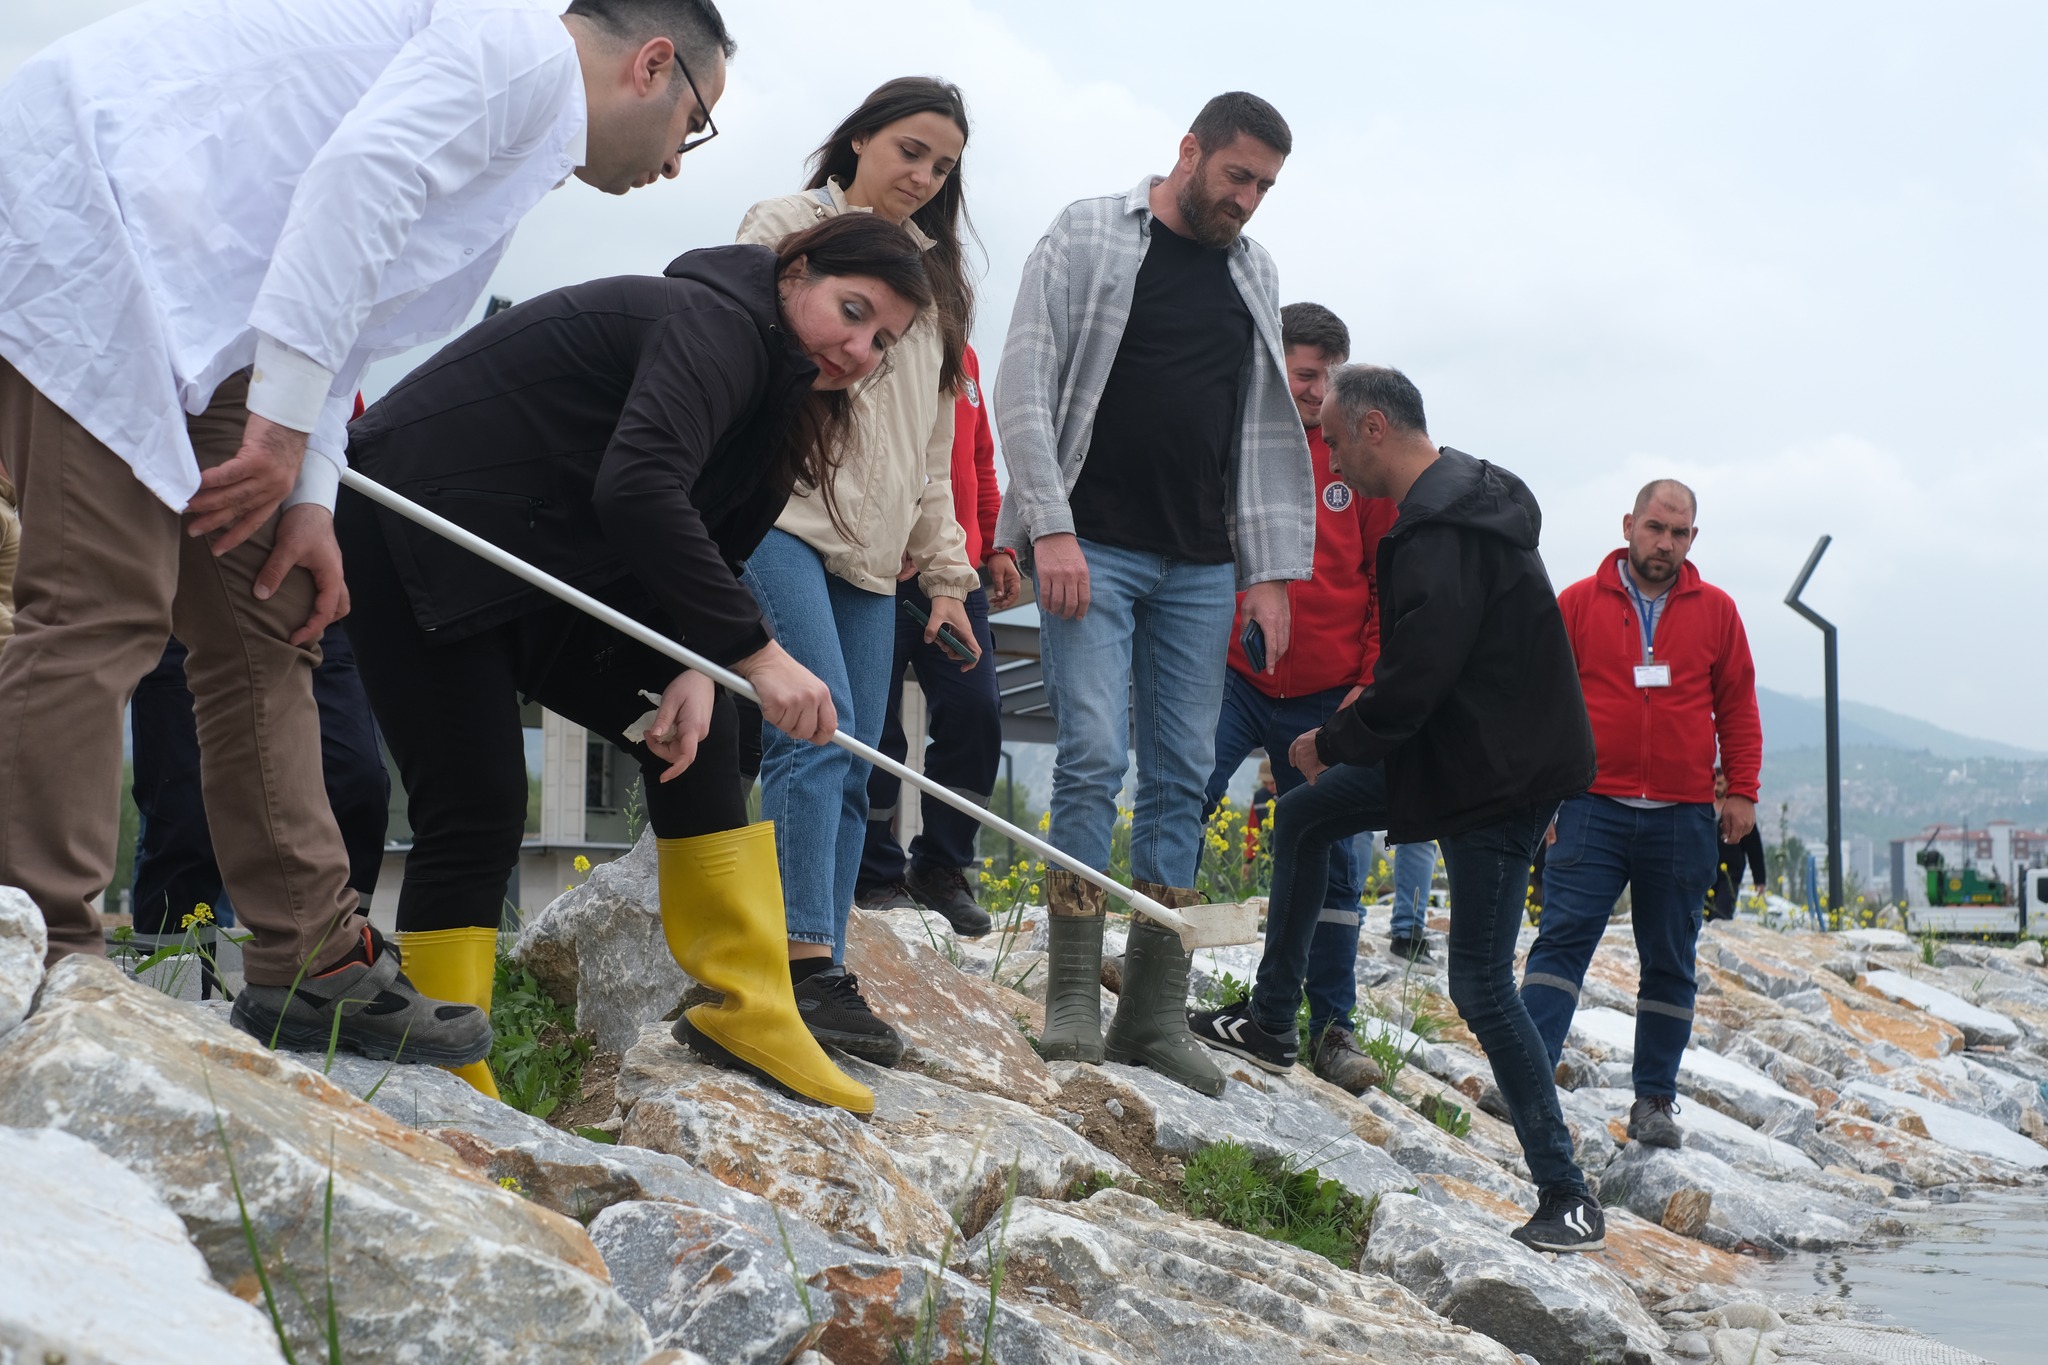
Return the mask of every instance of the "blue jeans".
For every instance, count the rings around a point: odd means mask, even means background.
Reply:
[[[1229,632],[1235,616],[1235,571],[1231,564],[1196,564],[1083,540],[1079,541],[1090,571],[1090,605],[1084,617],[1069,620],[1045,612],[1041,624],[1042,674],[1057,726],[1057,750],[1050,818],[1050,842],[1094,868],[1108,868],[1120,789],[1128,767],[1135,723],[1137,777],[1131,841],[1132,876],[1175,888],[1193,887],[1202,843],[1202,792],[1213,767],[1215,730],[1223,693]]]
[[[1393,851],[1393,900],[1390,935],[1396,938],[1421,938],[1425,931],[1426,911],[1439,851],[1434,842],[1398,844]]]
[[[1486,1053],[1536,1185],[1543,1193],[1566,1189],[1583,1196],[1587,1191],[1557,1099],[1553,1062],[1514,982],[1514,958],[1533,858],[1553,811],[1549,805],[1524,809],[1496,823],[1441,839],[1451,903],[1448,943],[1448,983],[1452,1001]]]
[[[1510,1112],[1532,1174],[1539,1188],[1586,1189],[1557,1102],[1552,1070],[1544,1065],[1542,1040],[1514,988],[1513,962],[1530,862],[1550,813],[1546,806],[1442,841],[1452,899],[1448,973],[1451,999],[1485,1051]],[[1296,788],[1278,803],[1275,820],[1274,871],[1266,944],[1252,996],[1252,1013],[1262,1028],[1281,1033],[1291,1030],[1327,869],[1327,846],[1388,822],[1383,768],[1342,765],[1323,772],[1315,785]]]
[[[879,749],[899,761],[907,756],[908,742],[900,720],[904,669],[913,667],[929,711],[929,740],[923,756],[925,776],[986,806],[1002,758],[1001,703],[986,592],[976,588],[963,603],[982,656],[974,668],[965,671],[937,644],[923,641],[923,626],[900,608],[895,616],[894,653]],[[904,879],[907,859],[893,824],[902,794],[900,780],[877,769],[868,780],[869,815],[858,880],[862,890]],[[922,829],[908,850],[908,861],[921,868],[974,868],[979,823],[931,796],[921,796]],[[899,583],[896,597],[929,611],[929,601],[915,580]]]
[[[833,946],[834,961],[843,959],[845,935],[865,835],[869,765],[834,745],[813,746],[762,725],[762,817],[775,823],[789,939]],[[895,596],[866,592],[827,572],[819,555],[805,541],[772,529],[747,563],[744,581],[759,603],[781,647],[829,687],[840,729],[872,745],[881,731],[894,643]]]
[[[1564,803],[1557,814],[1557,840],[1547,853],[1540,932],[1525,965],[1522,992],[1554,1065],[1560,1054],[1578,1003],[1579,988],[1623,887],[1630,887],[1633,929],[1640,961],[1633,1076],[1637,1096],[1673,1096],[1681,1057],[1691,1032],[1695,991],[1694,958],[1706,896],[1713,885],[1717,864],[1716,822],[1711,804],[1684,804],[1641,810],[1601,796],[1585,795]]]
[[[1276,794],[1283,796],[1304,783],[1300,772],[1286,760],[1292,740],[1329,720],[1348,688],[1337,688],[1300,697],[1280,699],[1267,697],[1235,670],[1229,670],[1215,738],[1216,762],[1206,791],[1205,814],[1220,801],[1235,770],[1254,748],[1264,747],[1272,764]],[[1309,1000],[1311,1038],[1317,1038],[1334,1022],[1350,1027],[1356,999],[1355,968],[1361,923],[1360,898],[1362,880],[1355,839],[1338,839],[1330,843],[1327,887],[1308,953],[1306,991]]]

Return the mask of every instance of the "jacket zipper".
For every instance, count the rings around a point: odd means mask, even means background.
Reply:
[[[430,496],[477,501],[527,508],[529,530],[537,530],[537,512],[548,505],[546,500],[513,493],[430,485],[423,489]]]

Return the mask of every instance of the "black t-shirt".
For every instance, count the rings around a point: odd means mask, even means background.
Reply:
[[[1149,247],[1136,280],[1130,315],[1099,405],[1086,460],[1070,499],[1078,536],[1106,544],[1199,563],[1226,563],[1234,558],[1226,524],[1243,366],[1254,333],[1252,317],[1230,276],[1227,250],[1203,247],[1153,219]]]

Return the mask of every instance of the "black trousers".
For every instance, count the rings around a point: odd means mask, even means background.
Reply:
[[[419,628],[372,513],[347,506],[336,520],[351,586],[352,610],[346,622],[368,692],[408,797],[414,839],[396,914],[400,931],[498,926],[524,834],[527,788],[520,706],[527,697],[622,748],[642,766],[648,822],[659,838],[691,837],[742,827],[748,819],[739,774],[738,729],[731,696],[719,690],[709,731],[690,768],[667,784],[658,780],[668,764],[623,732],[655,706],[642,692],[658,697],[682,666],[566,605],[554,602],[475,635],[441,642]],[[630,616],[649,621],[652,599],[629,577],[592,594]]]
[[[135,859],[132,897],[135,931],[146,934],[175,933],[196,904],[213,906],[219,923],[231,922],[201,792],[200,760],[192,697],[185,680],[186,648],[173,637],[156,667],[141,680],[133,694],[130,718],[133,765],[133,794],[141,819]],[[323,661],[313,672],[313,692],[319,708],[325,788],[349,857],[349,884],[367,902],[379,877],[389,813],[390,779],[381,754],[375,722],[347,634],[337,625],[326,630],[321,642]]]
[[[966,671],[937,644],[925,644],[922,625],[899,608],[889,697],[878,749],[901,762],[909,747],[901,718],[904,673],[913,667],[929,707],[929,740],[924,756],[924,773],[942,785],[987,804],[1001,763],[1001,703],[986,592],[977,587],[963,603],[982,655],[974,669]],[[878,769],[870,775],[868,790],[870,808],[859,879],[863,889],[903,879],[907,856],[896,835],[895,817],[902,794],[900,780]],[[922,831],[908,849],[908,861],[922,868],[967,868],[975,866],[979,823],[935,798],[921,795]],[[898,602],[909,600],[929,613],[931,603],[914,579],[898,585]]]

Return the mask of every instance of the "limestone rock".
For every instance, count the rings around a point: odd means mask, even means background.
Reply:
[[[603,1256],[617,1290],[647,1324],[657,1346],[695,1350],[710,1359],[737,1365],[781,1365],[816,1340],[824,1328],[817,1308],[781,1246],[750,1227],[714,1213],[674,1203],[628,1202],[607,1209],[590,1224],[591,1239]]]
[[[1706,1152],[1689,1147],[1675,1151],[1631,1142],[1598,1179],[1604,1202],[1619,1202],[1647,1220],[1660,1221],[1672,1197],[1682,1191],[1703,1190],[1711,1194],[1711,1211],[1702,1236],[1709,1244],[1728,1250],[1751,1246],[1768,1249],[1787,1247],[1819,1249],[1855,1240],[1869,1220],[1869,1211],[1810,1188],[1790,1187],[1735,1168]]]
[[[595,1142],[557,1128],[485,1096],[449,1072],[427,1066],[402,1066],[337,1054],[327,1078],[402,1123],[438,1139],[494,1182],[510,1179],[525,1197],[583,1224],[618,1202],[655,1199],[678,1201],[743,1222],[770,1237],[777,1233],[775,1210],[764,1200],[718,1181],[680,1158],[636,1146]],[[307,1065],[319,1070],[326,1059],[300,1056]]]
[[[0,887],[0,1036],[4,1036],[26,1018],[35,993],[43,977],[43,965],[47,947],[47,930],[39,910],[25,892],[13,887]]]
[[[653,1024],[623,1059],[615,1086],[625,1116],[620,1142],[678,1156],[724,1183],[762,1197],[874,1250],[937,1257],[951,1221],[937,1203],[908,1179],[869,1127],[846,1112],[789,1098],[744,1075],[705,1065],[673,1040],[666,1025]]]
[[[1678,1116],[1686,1148],[1710,1153],[1734,1166],[1778,1180],[1791,1173],[1818,1171],[1818,1164],[1800,1147],[1757,1131],[1746,1124],[1704,1104],[1682,1104]],[[1634,1096],[1630,1090],[1600,1089],[1577,1092],[1573,1109],[1602,1115],[1609,1120],[1623,1123]]]
[[[608,1284],[603,1264],[581,1227],[485,1180],[442,1145],[364,1105],[311,1071],[126,978],[106,960],[75,955],[48,973],[37,1013],[0,1043],[0,1124],[63,1128],[132,1170],[176,1212],[218,1281],[247,1298],[257,1293],[232,1173],[273,1279],[287,1268],[309,1289],[306,1306],[280,1285],[278,1293],[288,1332],[304,1348],[317,1338],[311,1286],[332,1284],[344,1338],[361,1358],[435,1362],[638,1362],[650,1348],[644,1327]],[[332,1195],[332,1260],[323,1256],[323,1204]]]
[[[270,1323],[261,1311],[218,1287],[179,1219],[138,1176],[91,1145],[59,1130],[0,1128],[0,1207],[6,1210],[7,1235],[0,1239],[0,1360],[69,1361],[76,1365],[182,1365],[203,1359],[213,1365],[276,1365],[284,1360]]]
[[[1496,1222],[1473,1212],[1430,1204],[1417,1197],[1397,1194],[1384,1197],[1376,1210],[1363,1267],[1387,1274],[1440,1313],[1546,1365],[1582,1365],[1588,1357],[1648,1362],[1668,1348],[1665,1333],[1638,1303],[1625,1282],[1606,1267],[1580,1256],[1552,1257],[1521,1247]]]
[[[906,1361],[927,1361],[935,1365],[1133,1365],[1141,1359],[1107,1329],[1034,1297],[1021,1303],[951,1271],[939,1274],[935,1266],[912,1261],[855,1260],[827,1267],[806,1281],[814,1302],[830,1313],[818,1346],[832,1365],[900,1365]],[[988,1264],[985,1250],[968,1258],[985,1277]]]
[[[1314,1362],[1427,1361],[1445,1365],[1513,1365],[1513,1353],[1438,1316],[1405,1290],[1380,1276],[1353,1272],[1293,1246],[1168,1214],[1150,1202],[1113,1189],[1072,1205],[1020,1199],[1013,1208],[1005,1240],[1008,1283],[1043,1288],[1126,1344],[1120,1360],[1209,1365],[1273,1365]],[[969,1250],[979,1260],[997,1230],[991,1227]]]
[[[1142,1124],[1149,1125],[1151,1146],[1159,1153],[1182,1158],[1219,1141],[1236,1141],[1256,1155],[1300,1160],[1364,1198],[1413,1186],[1413,1175],[1385,1152],[1354,1135],[1349,1125],[1318,1100],[1316,1090],[1292,1075],[1274,1076],[1244,1066],[1226,1065],[1226,1087],[1221,1097],[1208,1098],[1148,1069],[1112,1064],[1093,1069],[1074,1063],[1060,1063],[1052,1071],[1063,1085],[1092,1073]]]
[[[560,1004],[574,1004],[578,1030],[592,1034],[602,1050],[622,1054],[637,1041],[641,1026],[673,1013],[691,982],[672,957],[661,927],[655,837],[649,828],[625,857],[597,866],[582,884],[565,892],[524,923],[511,953]]]
[[[906,1069],[891,1070],[844,1058],[847,1074],[874,1090],[877,1108],[868,1126],[870,1135],[889,1153],[898,1171],[940,1208],[952,1211],[965,1234],[975,1234],[1000,1207],[1014,1170],[1018,1196],[1061,1199],[1075,1183],[1099,1175],[1128,1182],[1136,1177],[1130,1167],[1061,1123],[1016,1102],[947,1085]]]
[[[1973,1004],[1950,992],[1891,969],[1866,973],[1862,984],[1869,990],[1890,999],[1912,1005],[1956,1026],[1970,1046],[2008,1046],[2019,1041],[2021,1033],[2010,1017]]]
[[[1707,1190],[1693,1188],[1674,1191],[1668,1198],[1658,1222],[1666,1229],[1689,1238],[1700,1238],[1708,1223],[1712,1207],[1712,1194]]]
[[[1358,1099],[1382,1119],[1389,1135],[1377,1144],[1407,1170],[1416,1174],[1440,1174],[1458,1179],[1532,1211],[1536,1205],[1535,1189],[1526,1179],[1474,1153],[1470,1143],[1454,1138],[1430,1120],[1382,1092],[1373,1090]],[[1499,1123],[1490,1116],[1475,1114],[1474,1122]]]
[[[959,1086],[1038,1106],[1052,1099],[1058,1087],[1019,1026],[1006,995],[985,978],[967,975],[927,943],[908,940],[889,925],[893,916],[875,916],[855,909],[849,922],[846,963],[862,982],[864,995],[909,1045],[901,1065]]]
[[[2048,1168],[2048,1149],[1990,1120],[1918,1095],[1893,1090],[1861,1080],[1847,1084],[1846,1093],[1885,1107],[1907,1109],[1922,1122],[1922,1135],[1944,1145],[2029,1169]]]
[[[1818,1108],[1815,1101],[1793,1093],[1761,1071],[1696,1045],[1687,1047],[1681,1058],[1678,1080],[1680,1092],[1765,1132],[1791,1139],[1813,1129]],[[1635,1019],[1604,1009],[1581,1009],[1574,1020],[1572,1032],[1615,1056],[1632,1054]]]

